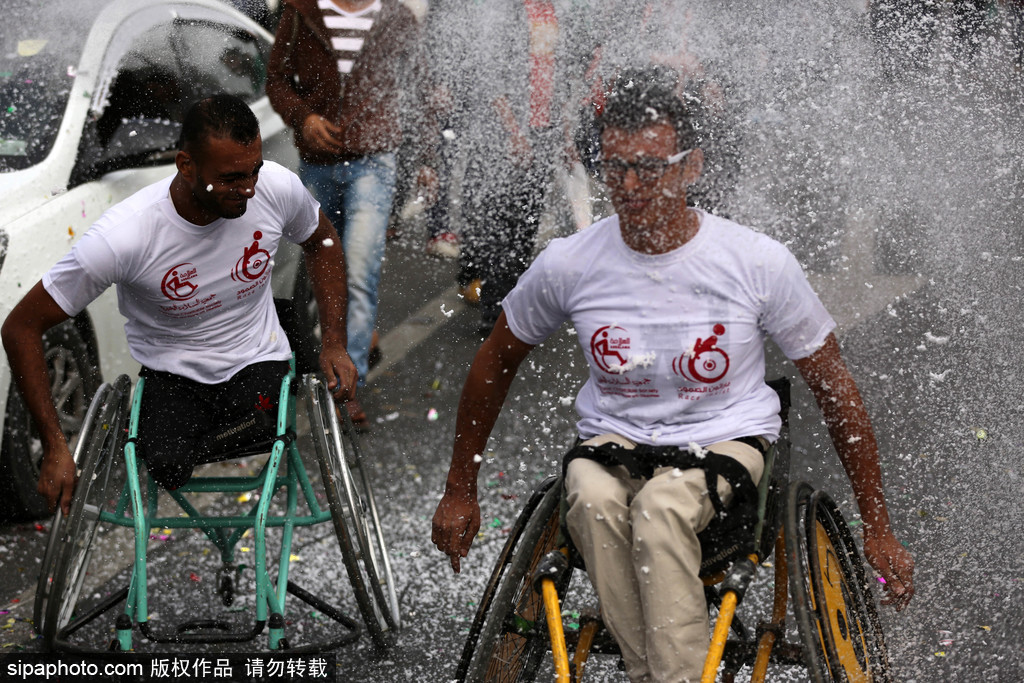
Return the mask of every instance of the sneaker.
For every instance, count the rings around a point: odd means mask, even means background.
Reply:
[[[458,292],[468,304],[475,305],[479,305],[480,301],[480,295],[482,283],[480,278],[476,278],[466,285],[459,285]]]
[[[446,259],[457,259],[460,253],[458,237],[453,233],[449,232],[445,232],[431,238],[427,243],[425,250],[428,255]]]

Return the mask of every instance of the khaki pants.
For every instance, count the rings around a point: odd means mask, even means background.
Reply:
[[[620,646],[627,673],[632,683],[699,681],[709,644],[708,614],[699,573],[701,555],[697,534],[709,524],[715,512],[708,495],[704,471],[699,469],[680,470],[669,467],[657,469],[650,480],[632,479],[623,466],[606,467],[584,457],[570,462],[565,482],[568,507],[567,526],[584,559],[588,575],[598,594],[603,620]],[[728,441],[710,445],[709,450],[736,458],[748,471],[756,485],[765,467],[760,451],[742,442]],[[603,435],[585,442],[591,446],[613,441],[631,448],[634,444],[616,435]],[[731,487],[719,476],[718,493],[725,505],[732,499]]]

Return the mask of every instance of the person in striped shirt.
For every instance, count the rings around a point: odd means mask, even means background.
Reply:
[[[378,301],[378,286],[385,247],[387,225],[396,186],[396,151],[406,138],[411,139],[420,167],[417,181],[428,195],[436,187],[437,177],[431,166],[439,135],[435,118],[425,105],[429,81],[420,49],[421,19],[414,10],[420,5],[396,0],[285,0],[268,67],[267,92],[273,107],[293,130],[300,155],[299,174],[339,231],[348,269],[348,351],[359,373],[359,384],[364,386]],[[365,412],[356,400],[348,402],[349,414],[358,427],[369,423]]]

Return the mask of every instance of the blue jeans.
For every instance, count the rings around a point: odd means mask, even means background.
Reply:
[[[386,232],[396,184],[396,161],[394,152],[387,152],[330,165],[300,162],[299,175],[339,233],[346,258],[348,298],[347,328],[348,352],[359,374],[359,386],[364,386],[368,369],[368,354],[378,306],[378,288],[386,241]]]

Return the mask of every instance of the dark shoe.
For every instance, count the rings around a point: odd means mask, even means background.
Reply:
[[[372,336],[367,360],[369,368],[373,368],[380,363],[383,357],[379,342],[379,334],[377,330],[374,330]]]
[[[345,404],[346,409],[349,417],[356,429],[363,430],[367,429],[370,423],[366,413],[356,399],[352,399]]]

